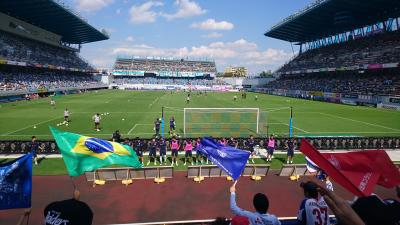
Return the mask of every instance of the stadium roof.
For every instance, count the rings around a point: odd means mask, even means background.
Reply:
[[[109,37],[96,29],[73,12],[60,5],[60,4],[53,0],[4,0],[0,2],[0,12],[16,18],[42,28],[46,30],[62,36],[62,41],[72,44],[80,44],[104,40],[108,39]]]
[[[288,17],[273,27],[264,34],[266,36],[291,42],[296,42],[303,43],[346,32],[354,29],[363,27],[372,24],[385,21],[391,18],[399,17],[400,13],[400,0],[318,0],[303,10]]]

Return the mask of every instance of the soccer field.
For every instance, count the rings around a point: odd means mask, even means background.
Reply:
[[[190,104],[186,103],[187,92],[151,91],[134,91],[106,90],[89,93],[61,96],[56,99],[56,109],[51,108],[49,98],[0,104],[0,139],[5,140],[28,140],[32,135],[36,135],[40,140],[52,139],[48,126],[53,126],[59,129],[89,136],[104,138],[110,138],[113,132],[118,128],[124,137],[151,137],[154,133],[153,127],[155,119],[161,117],[161,109],[164,105],[166,123],[165,128],[167,138],[169,127],[168,120],[171,116],[175,116],[178,135],[183,136],[183,108],[260,108],[259,136],[266,136],[267,126],[269,134],[274,134],[280,136],[288,136],[289,126],[290,107],[293,106],[293,132],[295,136],[400,136],[400,112],[364,107],[342,105],[260,94],[248,93],[246,99],[242,99],[239,93],[214,93],[202,94],[192,93]],[[245,129],[245,132],[231,132],[216,125],[213,131],[202,130],[195,133],[186,132],[189,137],[209,135],[218,136],[228,136],[233,135],[244,136],[250,134],[257,135],[255,129]],[[96,132],[93,128],[92,116],[96,113],[110,113],[107,115],[103,115],[101,123],[102,131]],[[71,122],[67,125],[56,126],[63,120],[63,112],[66,107],[71,113]],[[240,124],[244,121],[234,120],[235,116],[227,116],[221,119],[221,123],[225,123],[232,118],[232,124]],[[233,95],[239,96],[237,100],[233,101]],[[253,118],[247,122],[256,123]],[[258,101],[253,97],[258,94]],[[208,123],[200,120],[200,123]]]

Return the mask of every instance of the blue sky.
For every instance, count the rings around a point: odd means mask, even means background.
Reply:
[[[110,40],[95,43],[85,44],[80,54],[95,66],[102,68],[111,68],[117,56],[146,56],[200,59],[212,59],[216,61],[218,71],[223,71],[226,66],[246,66],[252,74],[265,70],[275,70],[293,55],[290,43],[265,37],[263,33],[273,25],[314,1],[310,0],[158,0],[67,0],[66,3],[80,13],[92,25],[98,29],[106,29],[110,34]]]

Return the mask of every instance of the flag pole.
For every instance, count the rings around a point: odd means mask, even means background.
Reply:
[[[289,136],[290,138],[293,137],[293,117],[292,119],[293,115],[293,108],[291,105],[290,109],[290,113],[289,128]]]
[[[77,189],[72,176],[70,176],[70,179],[74,189],[74,191]]]
[[[164,137],[164,106],[162,106],[161,122],[161,136]]]

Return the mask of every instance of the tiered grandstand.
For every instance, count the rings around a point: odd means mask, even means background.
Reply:
[[[107,36],[94,28],[73,12],[54,1],[49,1],[34,4],[28,1],[4,1],[0,3],[0,96],[6,96],[2,100],[18,99],[27,94],[39,93],[45,95],[60,91],[105,87],[106,86],[93,77],[95,70],[92,66],[79,56],[79,51],[83,43],[105,40]]]
[[[400,95],[400,43],[399,6],[398,2],[390,0],[380,1],[355,1],[350,4],[342,1],[318,1],[304,10],[293,15],[270,29],[265,35],[297,44],[300,48],[299,54],[275,72],[278,79],[267,84],[262,91],[273,94],[316,99],[349,104],[363,104],[395,109],[400,109],[398,96]]]
[[[201,61],[181,59],[141,58],[134,58],[117,58],[113,71],[114,84],[126,89],[199,89],[214,89],[227,88],[224,81],[215,79],[216,71],[216,66],[214,61]]]

